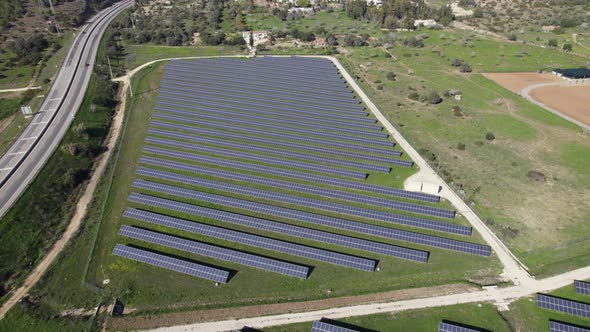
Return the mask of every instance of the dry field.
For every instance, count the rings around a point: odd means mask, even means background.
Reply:
[[[566,115],[587,125],[590,125],[590,85],[581,85],[577,86],[551,86],[538,88],[531,91],[530,96],[536,100]]]
[[[482,74],[487,78],[493,81],[507,89],[515,93],[520,94],[520,91],[528,86],[538,84],[560,82],[561,78],[549,73],[542,73],[542,74],[531,72],[514,72],[512,73],[488,73]]]

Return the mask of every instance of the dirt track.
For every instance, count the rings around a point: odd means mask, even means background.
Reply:
[[[484,73],[483,75],[487,78],[495,82],[505,88],[515,93],[520,94],[521,90],[528,86],[538,84],[545,83],[560,82],[562,79],[550,73],[545,73],[541,74],[532,72],[516,72],[512,73]]]
[[[273,315],[289,312],[302,312],[346,306],[393,301],[461,293],[476,292],[478,288],[464,284],[454,284],[434,287],[400,290],[368,295],[343,297],[303,302],[291,302],[230,308],[171,313],[151,316],[125,317],[111,320],[109,330],[147,329],[193,323],[231,319],[238,319],[250,317]]]
[[[530,96],[536,100],[570,117],[590,126],[590,85],[581,85],[579,86],[551,86],[538,88],[531,91]]]

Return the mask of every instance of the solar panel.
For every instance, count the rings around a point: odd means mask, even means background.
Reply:
[[[590,295],[590,283],[578,280],[575,280],[574,282],[575,288],[577,293],[586,295]]]
[[[586,318],[590,318],[590,304],[560,298],[548,295],[537,293],[537,305],[542,308],[553,310],[569,314]]]
[[[351,168],[355,168],[360,170],[387,173],[391,172],[391,167],[346,160],[337,159],[333,158],[297,152],[292,152],[287,150],[276,148],[252,145],[229,141],[222,139],[204,137],[200,136],[192,139],[196,142],[215,145],[235,149],[246,150],[249,152],[257,152],[265,154],[270,154],[276,156],[326,164],[330,166],[338,166]],[[168,145],[174,143],[175,147],[193,150],[195,146],[201,147],[203,145],[196,145],[187,142],[173,141],[160,138],[151,137],[145,140],[151,143]]]
[[[255,143],[298,150],[318,152],[318,153],[342,157],[366,161],[377,162],[389,164],[393,162],[393,158],[385,156],[374,155],[370,155],[353,152],[337,150],[325,147],[315,146],[281,141],[268,138],[262,138],[254,136],[243,135],[220,131],[212,129],[203,129],[195,131],[205,135],[222,136],[227,139],[239,140],[243,145],[251,145]],[[198,141],[203,135],[194,135],[176,132],[174,131],[150,128],[148,134],[156,135],[180,139],[192,141]],[[400,151],[392,151],[392,154],[401,155]]]
[[[221,247],[184,239],[160,233],[124,225],[119,229],[119,235],[128,237],[147,242],[204,256],[265,270],[299,278],[306,279],[309,273],[309,267],[290,263]]]
[[[245,152],[199,145],[187,144],[189,145],[176,141],[149,137],[145,139],[145,143],[157,144],[162,146],[189,149],[196,152],[207,153],[218,155],[228,158],[244,159],[263,163],[282,166],[286,167],[303,169],[316,172],[358,179],[364,179],[367,177],[367,173],[357,171],[341,169],[328,166],[299,161],[289,160],[266,156],[259,155]]]
[[[366,116],[369,114],[364,110],[364,106],[359,105],[358,103],[352,104],[337,103],[321,101],[298,97],[289,97],[278,93],[270,95],[265,91],[258,91],[245,89],[239,92],[232,92],[225,90],[223,92],[207,87],[195,88],[189,89],[184,87],[170,86],[165,84],[160,87],[159,93],[165,93],[176,94],[199,99],[207,99],[213,96],[220,98],[238,99],[245,102],[259,102],[261,99],[268,103],[267,106],[283,106],[294,107],[325,112],[338,112],[342,114],[347,114],[361,116]],[[354,101],[352,98],[348,101]]]
[[[358,194],[302,184],[273,179],[247,174],[222,170],[217,168],[212,168],[181,163],[152,158],[148,159],[141,158],[140,162],[147,164],[169,168],[182,171],[187,171],[198,174],[208,175],[231,180],[253,183],[309,194],[358,203],[383,207],[417,213],[448,218],[454,218],[454,211],[447,210],[434,207],[420,205]],[[157,177],[160,171],[144,169],[140,167],[137,171],[138,174],[150,176],[148,172],[155,172]]]
[[[181,212],[180,209],[189,210],[192,215],[252,228],[319,242],[339,245],[359,250],[376,253],[419,262],[427,262],[429,254],[427,251],[418,250],[356,238],[308,228],[233,213],[209,208],[191,205],[179,205],[172,201],[157,199],[142,198],[142,203],[159,204],[171,210]],[[143,221],[159,224],[163,217],[154,213],[128,208],[125,212],[123,216]],[[183,220],[166,217],[165,220],[172,221],[176,224],[183,224],[190,225],[191,222]]]
[[[449,322],[443,321],[441,322],[440,322],[438,331],[441,332],[480,332],[480,330],[469,328]]]
[[[255,121],[240,121],[236,120],[230,121],[236,124],[230,124],[224,125],[224,128],[236,130],[240,130],[240,126],[234,125],[239,123],[261,128],[267,128],[268,130],[281,131],[285,131],[300,134],[317,136],[326,139],[338,140],[346,142],[353,142],[370,144],[389,147],[393,146],[393,142],[374,138],[366,138],[334,133],[326,133],[313,130],[308,130],[285,126],[275,126],[266,124],[262,124]],[[158,113],[153,113],[152,117],[161,119],[165,119],[175,121],[179,121],[184,124],[207,125],[218,126],[216,122],[212,122],[208,120],[203,120],[184,117],[171,115],[172,114]],[[223,121],[221,119],[213,121]],[[288,134],[292,136],[297,134]]]
[[[113,251],[113,255],[122,257],[155,266],[174,271],[200,278],[222,283],[227,283],[229,276],[229,272],[199,264],[178,259],[140,249],[117,244]]]
[[[199,81],[189,82],[178,82],[172,77],[164,77],[160,82],[161,86],[173,87],[192,88],[196,89],[203,88],[207,88],[213,91],[226,91],[241,94],[246,94],[261,91],[260,87],[253,85],[242,86],[242,89],[236,87],[235,84],[228,83],[224,83],[220,81],[213,81],[203,82]],[[360,104],[360,100],[354,99],[352,95],[348,94],[345,99],[343,96],[332,96],[329,94],[323,94],[320,96],[307,93],[282,90],[276,87],[273,89],[267,87],[263,89],[266,93],[280,94],[282,96],[304,98],[311,101],[318,102],[320,101],[330,103],[334,105],[342,104],[351,105],[356,105]]]
[[[296,113],[271,110],[264,110],[257,108],[248,108],[226,105],[209,107],[200,105],[201,103],[184,104],[161,100],[157,100],[155,105],[162,106],[168,106],[186,109],[197,110],[211,112],[216,112],[225,110],[230,111],[239,112],[242,114],[249,113],[268,115],[276,118],[295,119],[298,121],[303,122],[307,121],[310,122],[328,124],[336,126],[341,126],[362,129],[381,131],[383,127],[373,121],[373,123],[369,123],[366,121],[358,121],[346,119],[338,119],[331,116],[327,117],[318,116],[316,112],[309,111],[309,112],[300,111]]]
[[[472,229],[466,226],[434,221],[426,219],[367,209],[291,195],[278,192],[270,192],[249,187],[191,177],[173,174],[156,174],[152,172],[151,176],[169,180],[227,192],[300,206],[356,216],[403,225],[464,235],[469,235]],[[139,188],[208,202],[214,204],[236,207],[247,205],[251,208],[256,208],[256,205],[248,204],[243,201],[229,197],[158,183],[142,180],[134,180],[133,186]]]
[[[312,327],[311,332],[357,332],[357,330],[354,330],[342,327],[324,322],[320,321],[315,321],[312,323]]]
[[[383,194],[387,195],[436,203],[440,201],[440,197],[423,193],[407,191],[395,188],[387,187],[342,179],[337,179],[329,177],[284,169],[252,164],[202,155],[174,151],[153,147],[147,146],[143,148],[143,153],[150,153],[158,155],[187,160],[219,166],[262,173],[266,175],[272,175],[302,180],[329,185],[362,191]]]
[[[250,121],[242,123],[246,124],[253,124],[252,120],[257,121],[262,121],[275,126],[279,124],[283,127],[287,124],[299,127],[312,128],[315,130],[323,130],[334,131],[356,135],[365,136],[372,136],[386,139],[390,136],[385,132],[345,128],[332,125],[304,122],[302,121],[279,117],[271,117],[259,115],[254,115],[246,112],[230,111],[217,109],[213,111],[201,111],[197,109],[183,110],[179,108],[174,108],[156,105],[155,110],[174,114],[200,118],[217,119],[217,120],[222,119],[230,121],[237,120],[236,117],[248,120]]]
[[[375,260],[368,259],[354,256],[297,244],[289,242],[232,230],[196,222],[190,222],[161,215],[156,217],[148,218],[142,218],[141,220],[155,224],[206,236],[268,250],[311,259],[365,271],[374,271],[376,264]],[[152,206],[160,206],[157,198],[153,200],[149,196],[143,195],[135,196],[136,199],[145,199],[145,203]],[[184,208],[189,204],[177,203],[178,208]],[[190,208],[184,212],[190,214]]]
[[[287,140],[301,142],[335,148],[342,148],[357,152],[364,152],[381,153],[387,155],[393,154],[392,150],[388,148],[373,147],[367,146],[364,147],[359,145],[343,142],[326,140],[318,138],[313,138],[306,136],[300,136],[283,133],[277,133],[242,127],[239,131],[236,127],[229,128],[220,124],[208,123],[207,126],[219,129],[230,130],[243,134],[243,133],[264,136],[260,138],[271,137],[277,139]],[[204,129],[193,126],[182,125],[178,123],[174,123],[152,120],[150,124],[154,126],[169,128],[176,130],[181,130],[193,132],[198,132]]]
[[[549,320],[549,331],[552,332],[590,332],[590,327],[587,328],[567,323],[554,320]]]
[[[345,230],[363,234],[375,236],[440,248],[472,254],[484,256],[490,256],[491,250],[489,246],[450,239],[408,231],[352,221],[340,218],[325,216],[266,204],[234,199],[237,201],[236,207],[245,210],[262,213],[268,215],[302,222]],[[180,203],[172,201],[173,202],[159,201],[160,205],[167,205],[169,209],[173,209],[177,206],[190,207],[190,205],[185,206]],[[131,194],[128,200],[141,203],[145,199],[145,195],[137,194]],[[156,198],[149,198],[152,202]]]

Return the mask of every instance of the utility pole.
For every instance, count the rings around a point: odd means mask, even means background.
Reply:
[[[55,9],[53,5],[52,0],[47,0],[49,1],[50,9],[54,18],[54,23],[56,27],[57,33],[58,31],[58,36],[62,37],[61,36],[61,30],[58,23],[57,22]]]

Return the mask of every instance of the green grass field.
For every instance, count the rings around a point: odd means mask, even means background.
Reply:
[[[144,44],[139,45],[135,44],[124,45],[127,53],[126,60],[126,68],[132,69],[147,62],[155,60],[167,58],[182,57],[213,56],[246,54],[238,47],[216,46],[172,47],[174,46],[167,46]]]
[[[590,229],[583,221],[590,212],[590,207],[584,202],[588,195],[586,189],[590,182],[590,168],[581,167],[590,151],[590,144],[577,127],[528,102],[481,76],[478,72],[511,71],[529,71],[556,66],[578,66],[586,64],[588,60],[559,52],[511,43],[501,43],[479,37],[471,38],[464,47],[464,38],[470,34],[459,31],[440,31],[422,30],[415,33],[402,33],[408,35],[427,34],[423,48],[410,48],[398,44],[389,50],[398,60],[387,57],[382,49],[368,47],[351,49],[351,55],[339,57],[352,74],[361,77],[360,84],[390,120],[418,150],[428,151],[437,155],[433,165],[447,180],[465,193],[464,197],[496,232],[536,275],[543,276],[585,265],[589,257],[590,242],[586,236]],[[429,105],[408,99],[409,93],[425,94],[433,90],[442,94],[445,89],[458,89],[464,94],[461,102],[447,97],[440,105]],[[463,59],[475,69],[472,74],[463,74],[450,64],[453,58]],[[527,173],[533,170],[543,172],[547,178],[546,184],[537,183],[527,178]],[[397,81],[389,81],[385,74],[390,71],[397,74]],[[455,116],[452,111],[453,106],[459,106],[464,116]],[[497,138],[492,142],[485,139],[486,132],[493,132]],[[465,144],[465,150],[458,150],[459,143]],[[384,90],[377,90],[377,85],[382,85]]]
[[[472,326],[486,331],[503,332],[513,331],[498,312],[496,308],[490,304],[484,303],[482,304],[466,304],[435,308],[413,310],[391,313],[352,317],[334,320],[343,326],[357,330],[370,332],[377,331],[437,331],[440,322],[446,320]],[[261,329],[265,332],[299,332],[310,331],[312,322],[272,327]]]

